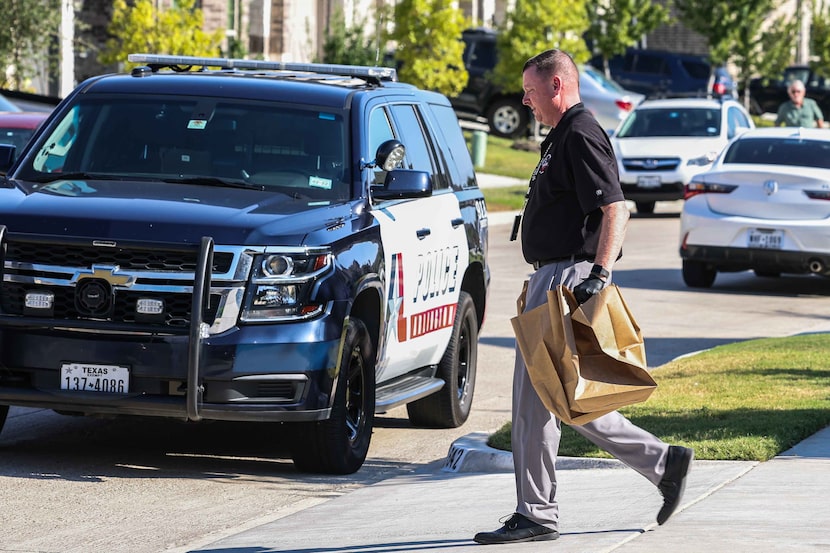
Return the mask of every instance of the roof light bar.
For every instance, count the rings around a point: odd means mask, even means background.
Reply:
[[[202,57],[148,54],[128,54],[128,61],[134,63],[141,63],[166,66],[179,65],[214,67],[225,69],[244,69],[290,71],[357,77],[393,81],[397,81],[397,74],[396,69],[387,67],[287,62]]]

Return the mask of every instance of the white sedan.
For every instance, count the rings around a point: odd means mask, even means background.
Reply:
[[[744,131],[755,127],[751,117],[741,104],[730,98],[714,99],[698,98],[646,99],[637,106],[619,127],[611,138],[618,164],[621,184],[626,198],[634,202],[639,213],[653,213],[656,201],[675,201],[683,198],[684,187],[693,176],[708,169],[714,160],[732,138]]]
[[[830,132],[823,129],[765,128],[748,131],[731,142],[709,170],[694,177],[686,188],[686,198],[681,214],[680,249],[683,279],[689,287],[712,287],[718,272],[754,271],[758,276],[775,277],[782,273],[813,274],[830,277]]]

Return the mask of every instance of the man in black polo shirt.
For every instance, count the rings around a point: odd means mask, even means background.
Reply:
[[[521,221],[522,254],[535,270],[528,283],[525,311],[546,303],[546,293],[561,283],[572,289],[578,302],[583,303],[610,282],[613,265],[620,256],[629,215],[620,186],[616,161],[607,134],[580,102],[578,69],[571,58],[560,50],[549,50],[527,60],[523,72],[524,103],[530,107],[538,121],[553,128],[541,145],[541,159],[531,177],[528,197]],[[556,539],[559,535],[555,464],[561,432],[560,421],[545,408],[532,385],[521,355],[517,349],[514,373],[512,419],[512,445],[517,495],[517,510],[497,531],[476,533],[475,542],[489,544]],[[581,426],[572,426],[576,431],[638,472],[655,484],[663,496],[664,503],[657,516],[657,522],[662,525],[679,506],[693,454],[690,448],[669,445],[632,423],[616,411]]]

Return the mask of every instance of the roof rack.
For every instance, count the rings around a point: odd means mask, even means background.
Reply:
[[[146,54],[129,54],[128,61],[134,63],[143,63],[148,65],[154,72],[161,68],[169,68],[175,71],[185,71],[190,67],[201,66],[203,71],[209,67],[225,69],[238,69],[272,71],[290,71],[354,77],[379,83],[383,81],[397,81],[397,69],[387,67],[288,62],[282,62],[225,58]]]

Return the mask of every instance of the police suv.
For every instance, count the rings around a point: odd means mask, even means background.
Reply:
[[[91,77],[65,98],[22,151],[0,145],[0,373],[0,429],[11,405],[54,409],[60,413],[166,417],[184,420],[281,421],[290,426],[292,460],[301,471],[347,474],[360,469],[367,455],[375,414],[405,403],[412,424],[429,427],[458,427],[470,413],[476,374],[478,332],[484,318],[489,280],[487,211],[456,116],[447,98],[396,81],[395,69],[136,54],[131,74]]]

